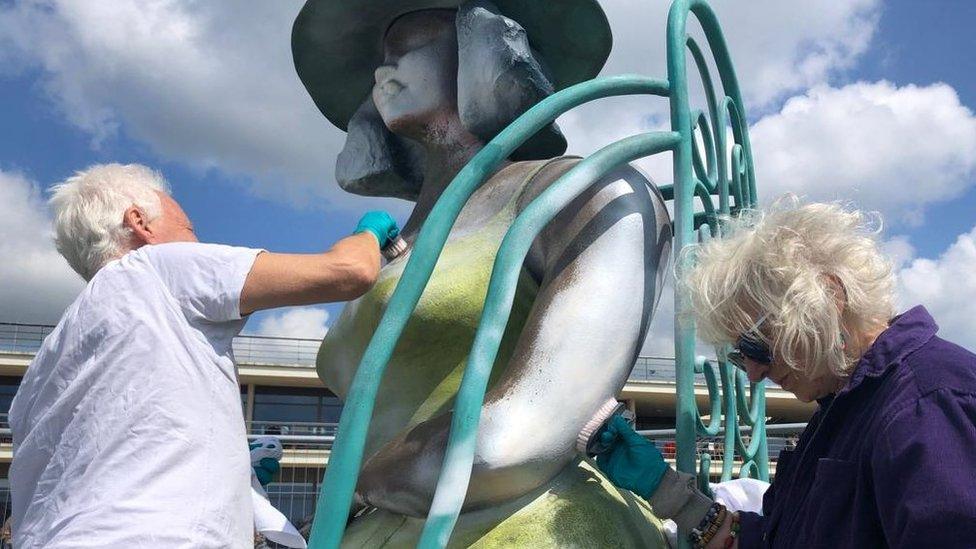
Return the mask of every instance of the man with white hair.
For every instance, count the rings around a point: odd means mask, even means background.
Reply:
[[[368,290],[378,277],[381,251],[399,232],[394,221],[384,211],[365,214],[354,234],[320,254],[277,254],[255,249],[198,243],[190,220],[168,193],[167,184],[157,172],[143,166],[110,164],[91,167],[54,187],[51,202],[58,250],[88,284],[44,342],[23,379],[9,413],[15,453],[10,472],[16,547],[243,547],[253,544],[249,459],[236,369],[230,345],[251,312],[268,308],[354,299]]]

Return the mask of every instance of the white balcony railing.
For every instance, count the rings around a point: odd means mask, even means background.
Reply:
[[[244,366],[264,365],[289,366],[309,368],[314,366],[320,341],[316,339],[263,336],[245,334],[235,337],[232,344],[235,357],[238,364]],[[50,325],[0,322],[0,354],[32,355],[39,349],[45,338],[55,327]],[[629,379],[633,381],[662,381],[673,382],[675,375],[673,357],[642,356],[637,359]],[[699,383],[704,383],[704,379],[699,376]]]

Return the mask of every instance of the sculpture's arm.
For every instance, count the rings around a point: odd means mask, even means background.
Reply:
[[[598,183],[562,211],[537,239],[525,266],[542,281],[540,290],[509,364],[494,388],[488,393],[482,411],[475,461],[465,506],[468,510],[523,495],[554,477],[574,456],[576,435],[600,405],[617,394],[626,381],[660,293],[670,249],[670,221],[662,201],[648,191],[644,177],[629,167]],[[450,413],[420,424],[389,443],[366,463],[358,491],[373,505],[416,516],[425,515],[433,495],[449,433]]]

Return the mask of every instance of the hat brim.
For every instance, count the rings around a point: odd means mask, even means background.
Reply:
[[[383,36],[394,20],[404,14],[425,9],[458,8],[463,0],[308,0],[294,22],[292,33],[292,50],[297,73],[320,111],[337,127],[346,130],[350,119],[372,88],[375,68],[383,62]],[[595,77],[604,65],[612,47],[612,36],[605,14],[596,0],[561,0],[557,2],[533,0],[493,0],[500,11],[524,27],[532,47],[540,54],[551,74],[557,90]]]

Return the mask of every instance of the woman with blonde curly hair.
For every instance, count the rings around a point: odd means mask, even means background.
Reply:
[[[679,281],[690,294],[700,339],[719,348],[756,383],[768,378],[801,400],[820,404],[794,449],[780,452],[775,480],[763,498],[762,514],[729,511],[692,488],[687,476],[669,469],[651,444],[629,431],[625,422],[612,422],[605,438],[619,440],[600,464],[611,480],[646,497],[655,509],[662,505],[684,510],[695,547],[976,547],[976,355],[935,335],[939,327],[922,305],[895,316],[892,265],[879,249],[877,224],[866,214],[837,204],[809,203],[783,199],[765,214],[751,213],[727,221],[725,238],[711,240],[692,250],[695,265]]]

